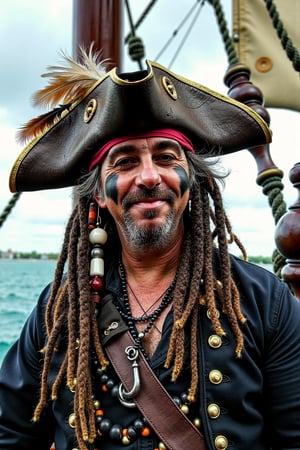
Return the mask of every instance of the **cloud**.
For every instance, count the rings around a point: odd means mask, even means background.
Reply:
[[[35,0],[30,0],[25,3],[20,0],[12,0],[8,2],[1,0],[0,35],[1,42],[0,55],[2,61],[0,94],[0,107],[7,106],[7,116],[8,122],[18,127],[26,117],[30,118],[34,113],[30,101],[32,93],[45,83],[40,76],[45,70],[46,66],[57,58],[57,54],[60,49],[66,50],[71,48],[71,38],[72,1],[56,0],[49,2],[42,2]],[[53,9],[57,9],[56,14]]]

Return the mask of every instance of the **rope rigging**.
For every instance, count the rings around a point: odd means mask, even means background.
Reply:
[[[21,195],[21,191],[17,193],[13,194],[10,200],[7,205],[4,209],[0,217],[0,227],[1,227],[12,210],[16,203],[19,199]]]
[[[206,0],[213,6],[220,32],[225,48],[228,60],[229,65],[232,65],[238,62],[238,57],[234,48],[233,42],[228,29],[227,23],[223,9],[220,0]]]
[[[264,0],[271,19],[274,27],[281,42],[283,48],[286,52],[287,57],[292,61],[293,68],[298,72],[300,72],[300,55],[298,50],[294,46],[292,41],[289,37],[280,18],[277,10],[275,5],[272,0]]]
[[[205,0],[202,0],[199,4],[198,10],[197,10],[195,15],[190,25],[181,42],[178,47],[178,48],[170,62],[168,67],[171,68],[174,62],[183,46],[186,41],[188,36],[191,32],[198,18],[203,6],[205,2]]]
[[[185,24],[192,14],[197,7],[198,7],[198,11],[196,11],[195,16],[191,23],[192,23],[187,32],[182,40],[180,45],[172,59],[168,67],[170,68],[173,63],[178,55],[183,45],[186,41],[188,36],[192,29],[198,17],[205,2],[205,0],[197,0],[196,2],[191,8],[185,16],[178,26],[173,32],[171,36],[161,50],[160,50],[155,59],[157,61],[161,57],[172,41],[177,35],[180,30]]]

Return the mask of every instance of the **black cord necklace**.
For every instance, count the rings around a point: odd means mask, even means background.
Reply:
[[[119,305],[116,305],[117,308],[122,317],[125,319],[129,329],[138,347],[146,357],[148,357],[141,343],[141,341],[150,330],[153,326],[158,318],[161,314],[173,300],[172,292],[174,289],[177,277],[177,273],[175,276],[173,281],[166,291],[159,298],[163,297],[161,302],[159,306],[152,313],[146,314],[147,311],[142,314],[142,316],[137,317],[133,317],[130,306],[129,301],[127,289],[127,283],[125,269],[123,264],[121,260],[119,262],[121,283],[122,291],[122,297],[123,301],[124,309],[120,308]],[[136,323],[143,323],[148,322],[144,330],[139,333],[136,328]],[[158,299],[153,303],[155,304],[160,299]]]
[[[125,426],[120,421],[124,420],[124,415],[119,415],[118,423],[112,421],[107,413],[103,408],[102,403],[102,398],[109,396],[117,401],[118,397],[118,389],[119,383],[109,371],[109,367],[104,369],[101,368],[95,352],[93,352],[92,357],[94,378],[94,382],[97,386],[97,394],[94,389],[93,398],[95,421],[99,436],[97,438],[101,444],[101,437],[105,439],[109,439],[123,446],[127,446],[132,443],[141,438],[147,438],[150,436],[154,437],[155,435],[150,425],[144,416],[137,414],[130,424]],[[172,399],[187,417],[189,417],[197,428],[201,429],[201,420],[198,414],[199,407],[196,400],[192,401],[188,398],[189,390],[184,390],[176,395],[172,394]],[[166,449],[164,443],[160,441],[154,450]]]

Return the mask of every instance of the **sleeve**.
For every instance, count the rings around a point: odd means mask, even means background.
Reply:
[[[266,416],[269,421],[270,435],[273,439],[272,446],[272,450],[283,450],[300,449],[300,331],[300,304],[295,297],[291,295],[286,285],[282,284],[281,295],[272,299],[273,312],[267,339],[266,353],[264,373],[265,373],[265,384],[267,404],[267,412]]]
[[[54,421],[51,412],[51,405],[44,411],[42,420],[36,423],[32,421],[33,413],[39,397],[40,387],[40,375],[42,367],[42,359],[40,351],[45,344],[44,321],[44,311],[50,288],[48,286],[42,293],[37,305],[28,318],[22,330],[19,338],[7,353],[3,361],[0,372],[0,449],[30,450],[34,448],[49,450],[53,437]]]

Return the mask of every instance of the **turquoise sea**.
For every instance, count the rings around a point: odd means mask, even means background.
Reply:
[[[56,265],[56,261],[31,260],[3,260],[0,260],[0,365],[5,354],[14,341],[16,340],[27,317],[36,303],[39,296],[42,290],[48,283],[52,281]]]

